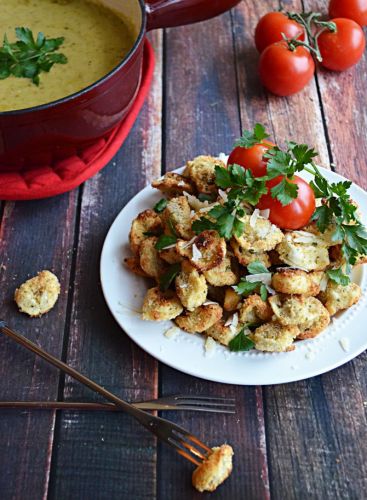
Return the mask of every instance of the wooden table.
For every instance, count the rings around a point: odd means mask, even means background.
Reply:
[[[267,11],[279,8],[278,1],[244,1],[232,12],[202,24],[152,34],[157,60],[154,83],[144,108],[128,140],[108,166],[78,190],[49,200],[2,204],[0,242],[1,314],[18,330],[112,391],[130,400],[153,398],[161,394],[184,393],[226,395],[237,398],[236,416],[170,412],[169,418],[191,429],[212,445],[228,441],[235,449],[235,470],[231,479],[215,494],[217,499],[366,499],[367,477],[366,413],[367,407],[367,354],[328,374],[294,384],[265,387],[241,387],[220,385],[190,377],[160,364],[135,345],[118,327],[105,305],[99,282],[99,261],[102,244],[112,221],[129,199],[155,177],[197,155],[229,151],[242,128],[251,128],[256,121],[264,123],[278,144],[291,138],[314,145],[320,153],[320,163],[345,175],[367,189],[366,84],[367,65],[365,59],[357,68],[338,75],[319,71],[314,81],[301,93],[289,99],[270,96],[260,86],[256,70],[258,57],[254,48],[252,34],[258,18]],[[127,415],[107,413],[2,410],[0,414],[0,499],[156,499],[169,500],[202,498],[190,486],[191,465],[156,440]],[[0,399],[95,400],[89,391],[8,340],[0,338]],[[52,269],[61,279],[62,293],[55,309],[41,319],[32,320],[18,313],[12,299],[15,287],[43,268]],[[305,9],[326,10],[326,1],[304,1]],[[288,9],[301,9],[301,1],[283,2]]]

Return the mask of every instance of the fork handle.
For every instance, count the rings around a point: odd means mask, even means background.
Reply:
[[[26,409],[47,410],[51,409],[70,410],[91,410],[114,411],[122,411],[119,407],[111,403],[93,403],[87,402],[43,401],[0,401],[0,409]],[[186,409],[179,406],[174,406],[151,402],[139,402],[131,404],[136,408],[148,410],[175,410]]]
[[[11,329],[7,326],[5,321],[0,320],[0,330],[7,336],[16,342],[39,356],[45,360],[92,390],[98,393],[116,405],[135,418],[139,420],[142,424],[148,428],[152,425],[149,417],[153,418],[152,416],[134,407],[125,401],[121,399],[84,375],[44,350],[17,332]]]

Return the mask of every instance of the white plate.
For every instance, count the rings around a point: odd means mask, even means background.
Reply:
[[[159,192],[148,186],[135,196],[121,211],[110,228],[102,250],[100,271],[103,292],[107,303],[114,317],[124,331],[143,349],[160,361],[185,373],[216,382],[244,385],[261,385],[287,383],[315,376],[335,368],[351,360],[367,348],[367,336],[366,332],[367,314],[366,304],[367,288],[366,272],[361,266],[353,272],[353,280],[362,287],[363,296],[357,305],[333,318],[331,325],[315,339],[298,342],[295,351],[287,353],[263,353],[256,351],[232,353],[225,347],[218,345],[214,353],[209,356],[205,353],[203,336],[189,334],[182,331],[173,339],[165,338],[164,333],[174,324],[170,322],[147,322],[140,319],[139,313],[148,284],[144,279],[134,275],[125,268],[122,260],[129,255],[128,236],[132,220],[142,211],[153,206],[162,196]],[[353,184],[350,192],[353,199],[359,204],[363,220],[367,222],[367,193]],[[336,182],[345,179],[335,173],[322,169],[324,175],[329,181]],[[348,339],[349,345],[347,351],[342,348],[343,339]],[[307,173],[304,178],[309,179]]]

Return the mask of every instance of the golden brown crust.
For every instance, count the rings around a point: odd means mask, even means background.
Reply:
[[[210,270],[220,265],[223,261],[226,255],[226,244],[224,239],[220,237],[216,231],[212,230],[207,230],[199,234],[189,247],[186,242],[180,241],[177,242],[176,247],[179,254],[188,258],[193,266],[197,269],[202,272]],[[194,246],[195,246],[198,253],[198,256],[195,255]]]
[[[240,236],[234,235],[234,240],[238,242],[239,246],[243,249],[249,251],[254,251],[258,253],[265,252],[275,249],[276,245],[283,241],[284,235],[282,231],[268,220],[264,218],[260,217],[252,224],[250,215],[246,215],[241,219],[244,226],[243,234]]]
[[[316,296],[320,291],[320,282],[324,273],[322,271],[308,272],[297,269],[283,269],[276,272],[272,275],[272,280],[271,285],[274,290],[280,293],[292,295]]]
[[[139,276],[147,278],[149,277],[143,270],[140,265],[140,259],[138,256],[134,256],[129,258],[125,258],[124,261],[125,264],[131,272]]]
[[[229,477],[232,471],[232,458],[234,453],[232,447],[226,444],[219,447],[214,447],[211,454],[203,462],[193,473],[192,478],[192,485],[200,492],[208,491],[212,492]]]
[[[235,328],[228,325],[225,325],[225,321],[222,319],[216,323],[207,330],[205,331],[206,335],[211,337],[223,345],[227,346],[232,339],[237,336],[243,326],[240,322]]]
[[[141,242],[139,250],[140,260],[140,266],[143,271],[149,276],[153,278],[158,279],[165,271],[167,267],[165,262],[160,258],[158,252],[155,247],[158,240],[158,237],[148,237]]]
[[[35,277],[28,280],[15,290],[14,299],[17,304],[20,311],[27,314],[32,317],[39,317],[48,312],[54,307],[60,293],[60,284],[58,279],[54,274],[47,270],[43,270]]]
[[[142,241],[148,237],[145,233],[159,233],[163,231],[163,226],[159,215],[152,210],[148,209],[141,213],[136,217],[132,223],[131,229],[129,235],[130,246],[133,253],[137,255],[139,252],[139,248]]]
[[[184,196],[178,196],[180,197],[173,198],[169,200],[167,206],[161,215],[162,220],[164,224],[164,229],[166,234],[172,234],[173,231],[177,236],[187,240],[191,239],[194,235],[194,234],[191,228],[191,210],[186,197]]]
[[[266,323],[255,330],[253,334],[250,336],[254,342],[256,350],[271,352],[286,352],[293,349],[293,341],[300,333],[297,326],[286,326],[274,321],[269,323]]]
[[[233,288],[226,288],[225,290],[224,301],[223,306],[225,311],[231,312],[237,310],[238,306],[242,300],[241,296],[234,291]]]
[[[189,177],[194,183],[199,193],[209,194],[209,195],[217,192],[217,187],[215,183],[215,166],[217,165],[225,168],[225,163],[215,157],[202,155],[197,157],[193,160],[186,163],[186,167],[184,172],[184,176]]]
[[[204,275],[199,274],[197,270],[186,261],[182,262],[182,268],[175,280],[176,292],[182,304],[188,311],[192,311],[203,304],[206,300],[208,289]]]
[[[361,299],[362,291],[358,284],[350,283],[346,286],[339,285],[335,283],[330,280],[327,286],[326,291],[321,293],[319,296],[320,299],[324,304],[326,308],[329,312],[331,316],[335,315],[338,312],[349,308],[355,304]]]
[[[239,280],[239,278],[232,268],[231,258],[227,255],[226,255],[221,263],[217,266],[208,271],[204,271],[204,275],[206,279],[211,285],[219,287],[224,286],[229,286],[237,284]]]
[[[160,291],[158,287],[155,287],[148,290],[143,302],[142,311],[142,319],[152,321],[162,321],[174,319],[177,316],[183,311],[183,307],[177,296],[173,291],[169,290],[165,292]]]
[[[159,255],[161,259],[169,264],[173,264],[182,262],[183,261],[183,257],[182,256],[178,254],[176,248],[170,248],[159,251]]]
[[[242,323],[247,324],[254,324],[265,321],[270,321],[272,317],[273,313],[271,308],[268,302],[262,300],[260,296],[256,294],[252,294],[244,300],[239,311],[239,319]]]
[[[151,184],[153,188],[159,189],[162,193],[166,194],[170,197],[180,196],[185,192],[192,194],[195,192],[195,188],[191,180],[179,174],[172,172],[170,172],[165,174],[162,178],[155,180]]]
[[[231,238],[230,244],[237,259],[242,266],[246,266],[251,263],[257,261],[263,263],[266,267],[270,267],[271,263],[268,254],[264,252],[256,252],[251,250],[247,250],[241,247],[237,240]]]
[[[204,306],[203,305],[192,311],[184,311],[184,313],[176,318],[175,321],[178,326],[184,330],[190,333],[201,333],[205,331],[221,319],[223,312],[221,306],[213,304]]]

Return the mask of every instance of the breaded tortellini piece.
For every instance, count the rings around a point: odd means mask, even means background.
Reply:
[[[162,291],[157,287],[155,287],[148,290],[143,302],[142,311],[142,319],[149,321],[162,321],[174,319],[182,313],[183,307],[178,297],[172,290]]]
[[[225,168],[226,166],[223,161],[215,157],[202,155],[195,158],[191,161],[187,161],[183,176],[189,177],[194,183],[199,192],[210,195],[210,194],[217,193],[218,189],[215,183],[215,165]]]
[[[176,248],[174,247],[170,247],[172,248],[167,248],[159,251],[159,257],[164,261],[169,264],[173,264],[182,262],[184,258],[178,253]]]
[[[230,476],[233,467],[232,462],[232,458],[234,454],[232,447],[227,444],[225,444],[219,447],[214,447],[208,457],[203,462],[203,463],[196,468],[192,475],[192,485],[200,492],[208,491],[212,492]]]
[[[203,305],[199,307],[192,311],[185,310],[184,313],[179,316],[175,319],[176,324],[182,329],[190,333],[201,333],[207,330],[221,319],[223,312],[222,306],[215,304],[210,304],[208,305]]]
[[[291,266],[297,267],[307,271],[320,270],[326,269],[330,264],[328,248],[324,241],[311,233],[309,238],[301,237],[294,232],[287,232],[282,242],[277,245],[276,249],[282,262],[283,262]]]
[[[161,219],[159,215],[151,209],[147,209],[141,213],[136,217],[132,223],[131,229],[129,235],[130,246],[133,253],[138,254],[140,245],[142,241],[148,237],[145,233],[155,233],[157,234],[163,231],[163,227]]]
[[[239,310],[239,320],[244,324],[253,324],[260,323],[266,321],[270,321],[272,317],[273,313],[271,308],[267,301],[263,301],[258,294],[252,294],[244,300]]]
[[[190,179],[174,172],[170,172],[165,174],[162,178],[155,180],[151,183],[152,187],[157,189],[171,197],[179,196],[186,192],[191,194],[195,192],[195,189]]]
[[[148,276],[157,279],[164,273],[167,267],[166,263],[159,257],[159,254],[155,247],[158,240],[158,237],[148,237],[141,242],[139,250],[140,262],[140,266],[144,273]]]
[[[186,240],[191,239],[194,235],[191,228],[191,210],[186,197],[184,196],[178,196],[180,197],[173,198],[169,200],[166,207],[161,215],[162,220],[164,224],[165,233],[170,234],[174,231],[178,236]]]
[[[218,232],[214,230],[206,230],[199,234],[189,245],[184,241],[178,241],[176,245],[178,253],[184,257],[187,257],[195,268],[202,272],[210,270],[220,265],[223,261],[226,255],[227,249],[225,240],[219,236]]]
[[[234,291],[232,287],[230,287],[225,289],[224,297],[223,302],[223,307],[225,311],[231,312],[237,310],[238,307],[242,299],[241,295],[238,294]]]
[[[231,258],[227,254],[221,263],[217,266],[207,271],[204,271],[204,275],[206,279],[211,285],[219,287],[224,286],[229,286],[234,285],[239,282],[239,278],[232,268]]]
[[[203,304],[206,300],[208,291],[208,287],[204,276],[199,273],[188,261],[184,261],[180,272],[175,279],[175,284],[176,292],[182,304],[188,311],[192,311]]]
[[[132,256],[134,257],[125,258],[124,261],[125,264],[131,272],[138,276],[144,277],[147,278],[149,277],[143,270],[140,265],[140,257],[138,256]]]
[[[299,269],[290,269],[280,269],[272,275],[271,287],[277,292],[280,293],[292,295],[317,296],[320,291],[320,285],[321,281],[326,274],[322,271],[307,272]]]
[[[260,252],[266,252],[275,248],[282,240],[284,236],[283,232],[279,228],[263,217],[258,217],[254,222],[250,215],[244,215],[241,219],[244,225],[243,233],[240,236],[234,235],[234,239],[238,242],[239,246],[245,250],[259,253]]]
[[[270,267],[271,263],[269,256],[266,252],[256,252],[252,250],[248,250],[241,247],[238,241],[233,238],[229,241],[235,256],[239,262],[242,266],[246,266],[253,262],[257,261],[263,263],[265,267]]]
[[[60,284],[56,275],[47,270],[43,270],[36,276],[27,280],[15,291],[14,299],[17,304],[20,311],[27,314],[32,317],[39,317],[48,312],[53,308],[56,303],[60,293]]]
[[[236,326],[230,325],[225,325],[226,321],[222,319],[216,323],[207,330],[205,332],[206,335],[211,337],[218,342],[225,346],[228,346],[230,341],[237,336],[243,327],[242,323],[238,323]]]
[[[335,315],[339,311],[347,309],[355,304],[360,300],[362,293],[360,286],[352,282],[345,286],[340,285],[336,283],[331,280],[329,280],[326,290],[319,295],[320,299],[324,304],[326,308],[329,312],[331,316]]]
[[[276,319],[279,323],[286,326],[296,326],[300,329],[296,339],[303,339],[312,338],[316,336],[328,326],[330,322],[330,315],[328,311],[318,299],[314,297],[294,296],[284,296],[276,295],[268,299]]]
[[[255,349],[258,350],[268,352],[284,352],[294,350],[293,341],[296,339],[300,332],[297,326],[286,326],[274,321],[267,323],[257,328],[250,336],[255,345]]]

